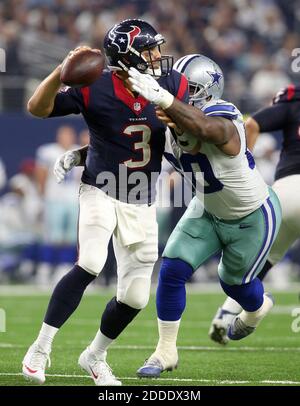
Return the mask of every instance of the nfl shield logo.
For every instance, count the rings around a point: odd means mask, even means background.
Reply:
[[[137,111],[141,110],[141,104],[139,102],[135,102],[133,106],[135,111]]]

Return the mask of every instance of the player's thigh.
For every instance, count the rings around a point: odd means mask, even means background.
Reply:
[[[196,199],[194,198],[183,216],[180,220],[170,236],[164,251],[163,253],[163,257],[180,259],[188,263],[195,270],[209,258],[222,249],[221,243],[216,233],[211,216],[200,207]]]
[[[282,209],[282,223],[278,233],[278,235],[272,247],[269,255],[269,259],[272,264],[274,264],[280,261],[293,243],[300,237],[300,175],[293,175],[278,180],[274,183],[273,188],[277,195],[280,201]]]
[[[250,215],[245,217],[235,224],[223,224],[222,232],[224,240],[227,238],[222,257],[218,270],[219,275],[222,280],[228,284],[232,285],[248,283],[256,277],[263,267],[266,261],[272,245],[278,233],[281,221],[281,209],[278,198],[272,190],[270,190],[270,198],[258,209]]]
[[[153,272],[153,268],[158,256],[158,228],[156,220],[156,212],[155,207],[147,207],[139,208],[139,220],[145,232],[145,236],[144,240],[128,246],[124,246],[120,240],[114,234],[113,241],[115,254],[117,262],[118,283],[117,292],[117,299],[122,302],[134,308],[141,308],[145,307],[149,299],[151,283],[151,277]]]
[[[300,237],[300,179],[300,175],[293,175],[286,177],[282,178],[276,181],[272,187],[278,198],[280,202],[282,210],[282,218],[289,228],[295,232],[298,232]]]
[[[65,209],[65,217],[66,221],[65,232],[65,236],[64,240],[66,244],[76,244],[77,238],[78,216],[79,210],[79,206],[77,201],[73,201],[68,203]]]
[[[112,234],[116,226],[116,218],[114,206],[114,201],[98,189],[92,186],[83,184],[80,189],[80,199],[78,233],[79,257],[78,264],[88,272],[97,275],[100,273],[106,261],[108,244]]]
[[[44,230],[45,240],[52,244],[62,244],[64,241],[65,210],[64,212],[65,202],[55,201],[48,201],[45,203],[44,222]]]
[[[273,266],[280,261],[284,256],[293,244],[300,236],[298,232],[290,229],[289,225],[283,220],[281,225],[277,236],[272,246],[268,256],[268,259]]]

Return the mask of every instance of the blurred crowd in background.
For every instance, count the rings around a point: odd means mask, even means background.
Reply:
[[[276,92],[291,82],[297,83],[299,75],[291,70],[292,50],[300,45],[300,1],[288,0],[118,0],[1,0],[0,5],[0,47],[6,50],[6,73],[0,75],[0,118],[11,113],[22,115],[25,111],[26,102],[42,79],[63,60],[70,50],[83,43],[101,49],[104,35],[111,26],[124,19],[137,16],[150,22],[168,40],[163,52],[174,55],[175,60],[185,54],[201,53],[214,59],[224,71],[225,83],[224,97],[235,103],[243,113],[248,114],[268,104]],[[1,156],[1,145],[6,139],[0,140],[0,281],[26,281],[44,285],[54,284],[76,259],[76,235],[78,203],[77,198],[81,169],[73,171],[62,185],[58,185],[53,178],[52,167],[57,157],[66,150],[88,142],[88,131],[79,132],[75,126],[66,125],[57,129],[53,136],[53,142],[43,145],[42,134],[40,147],[31,151],[30,157],[26,156],[19,166],[19,172],[6,177],[5,156]],[[268,184],[272,184],[277,160],[280,137],[265,133],[259,139],[255,150],[256,162]],[[183,210],[159,209],[158,214],[160,229],[160,252]],[[292,278],[298,278],[300,260],[297,256],[299,249],[294,249],[281,265],[284,277],[280,279],[280,270],[275,273],[281,287],[288,279],[291,270]],[[204,266],[203,272],[198,272],[198,280],[217,280],[216,265],[214,261]],[[111,259],[102,275],[106,284],[110,282],[115,264]],[[171,182],[176,189],[176,175]]]
[[[189,53],[201,53],[214,59],[224,70],[226,85],[226,92],[242,111],[251,111],[270,99],[275,90],[297,78],[291,70],[291,51],[299,46],[300,22],[300,12],[299,1],[290,0],[136,0],[2,0],[0,4],[0,46],[7,51],[7,73],[5,82],[1,84],[2,107],[5,111],[22,110],[28,93],[32,92],[37,80],[41,79],[63,60],[69,51],[80,44],[87,44],[101,49],[104,35],[115,23],[130,17],[138,16],[153,24],[156,29],[164,35],[167,41],[165,52],[174,55],[175,59]]]

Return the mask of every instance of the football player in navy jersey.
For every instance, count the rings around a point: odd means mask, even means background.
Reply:
[[[87,286],[99,275],[106,261],[109,240],[112,236],[118,268],[118,279],[117,294],[107,305],[102,316],[100,329],[92,342],[79,357],[79,364],[93,379],[96,385],[121,385],[120,381],[114,376],[106,362],[106,351],[110,345],[148,302],[153,266],[157,258],[157,227],[154,203],[155,197],[155,183],[151,177],[152,173],[159,174],[165,142],[165,125],[156,117],[154,105],[134,92],[127,73],[130,67],[153,76],[165,91],[184,102],[188,102],[188,85],[185,77],[172,69],[173,57],[161,55],[160,46],[166,41],[150,24],[141,20],[133,19],[124,21],[110,29],[103,40],[108,67],[93,85],[82,88],[61,88],[60,76],[61,64],[39,85],[27,106],[32,115],[45,118],[81,113],[90,131],[90,144],[87,150],[83,148],[81,159],[86,160],[80,190],[80,210],[78,234],[79,248],[78,261],[70,272],[63,277],[54,290],[38,337],[28,350],[23,361],[23,373],[25,377],[40,383],[45,382],[45,369],[55,334],[76,309]]]
[[[159,106],[157,113],[161,120],[174,128],[177,142],[183,153],[178,157],[181,167],[189,163],[195,173],[203,173],[203,203],[199,198],[199,192],[193,199],[172,233],[164,250],[156,297],[156,304],[158,319],[159,339],[155,350],[137,372],[139,377],[158,377],[163,371],[175,369],[178,361],[177,347],[176,343],[181,319],[186,303],[185,283],[206,260],[218,252],[222,253],[218,269],[220,283],[225,293],[240,304],[241,310],[228,327],[228,337],[233,340],[240,340],[253,333],[259,324],[272,308],[273,302],[272,296],[264,292],[263,283],[256,277],[265,264],[269,252],[278,232],[281,220],[281,209],[279,201],[273,190],[266,185],[257,169],[251,153],[247,148],[245,127],[241,113],[232,103],[221,99],[223,88],[223,73],[218,65],[203,55],[196,54],[183,57],[173,67],[186,75],[190,86],[190,105],[182,103],[164,89],[149,75],[143,75],[133,68],[129,70],[130,80],[138,93]]]
[[[274,97],[272,105],[261,109],[246,121],[247,139],[248,147],[252,150],[260,133],[282,130],[283,139],[280,157],[276,170],[275,181],[272,187],[276,193],[280,201],[282,209],[282,223],[277,237],[272,247],[266,263],[261,272],[259,273],[258,278],[262,280],[270,269],[283,258],[289,248],[300,236],[300,118],[300,86],[290,85],[281,91]],[[240,305],[231,298],[227,298],[223,305],[219,308],[211,324],[209,335],[212,340],[221,344],[226,344],[229,340],[226,333],[228,326],[232,320],[241,310]]]

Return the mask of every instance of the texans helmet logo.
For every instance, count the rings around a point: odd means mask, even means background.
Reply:
[[[113,44],[118,47],[118,52],[121,53],[127,53],[128,50],[132,45],[136,36],[140,34],[141,30],[139,27],[135,26],[131,26],[131,31],[127,32],[122,32],[118,31],[117,27],[114,29],[109,33],[109,37],[112,41],[112,45]]]

